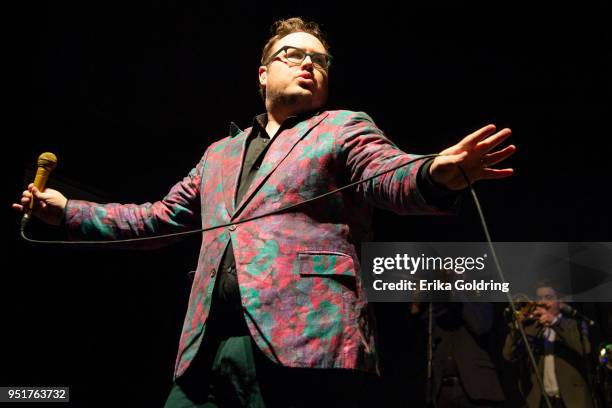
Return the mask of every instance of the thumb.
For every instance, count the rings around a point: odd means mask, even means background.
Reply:
[[[33,187],[32,189],[32,193],[33,193],[35,198],[41,200],[45,200],[51,197],[50,196],[48,193],[45,193],[39,191],[37,187]]]

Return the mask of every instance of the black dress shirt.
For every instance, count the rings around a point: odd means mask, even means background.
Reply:
[[[235,336],[248,335],[248,329],[244,320],[232,243],[231,239],[222,258],[221,270],[214,288],[211,314],[214,324],[221,336]],[[290,117],[284,121],[272,139],[266,131],[267,119],[266,113],[254,117],[252,129],[246,140],[246,152],[237,189],[236,203],[239,203],[248,190],[258,171],[269,147],[283,130],[291,127],[309,117],[313,113]],[[457,194],[441,188],[434,183],[428,173],[429,168],[433,159],[429,159],[422,167],[417,178],[418,187],[426,201],[437,204],[440,208],[449,207],[457,199]]]

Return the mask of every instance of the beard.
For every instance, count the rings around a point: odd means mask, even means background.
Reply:
[[[271,97],[271,101],[276,105],[290,107],[295,108],[303,98],[302,95],[295,94],[277,93],[272,93]]]
[[[315,100],[313,94],[289,93],[276,90],[266,90],[266,98],[271,107],[279,108],[283,110],[293,112],[291,113],[297,114],[309,111],[319,107],[315,105]]]
[[[293,111],[300,108],[300,105],[304,105],[306,99],[305,95],[301,95],[294,93],[285,93],[277,91],[273,91],[268,94],[269,100],[272,106],[279,107],[289,110]],[[306,108],[305,105],[301,108]]]

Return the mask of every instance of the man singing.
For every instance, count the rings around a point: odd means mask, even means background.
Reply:
[[[254,117],[252,126],[242,132],[233,125],[231,134],[208,147],[198,165],[160,201],[140,205],[102,204],[68,199],[52,188],[41,192],[30,185],[14,208],[22,212],[35,197],[34,215],[51,224],[65,224],[73,239],[117,239],[141,237],[226,224],[232,225],[203,232],[201,248],[176,361],[175,382],[165,406],[172,407],[356,406],[364,402],[362,386],[377,369],[373,321],[368,309],[359,272],[358,244],[369,236],[373,206],[388,209],[399,214],[438,214],[449,210],[466,184],[460,165],[472,181],[509,177],[514,170],[490,168],[515,153],[515,146],[496,149],[510,134],[509,128],[497,132],[493,124],[481,128],[430,160],[421,160],[323,199],[242,223],[238,222],[296,204],[352,182],[365,179],[418,157],[399,150],[364,112],[325,110],[331,61],[327,44],[317,24],[292,18],[274,23],[272,36],[264,47],[258,74],[266,112]]]

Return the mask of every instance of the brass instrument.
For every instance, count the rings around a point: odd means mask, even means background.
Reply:
[[[544,303],[531,300],[527,295],[523,294],[519,294],[515,296],[514,301],[516,312],[515,311],[516,317],[520,320],[529,319],[533,319],[533,314],[537,307],[548,309],[548,306]]]

